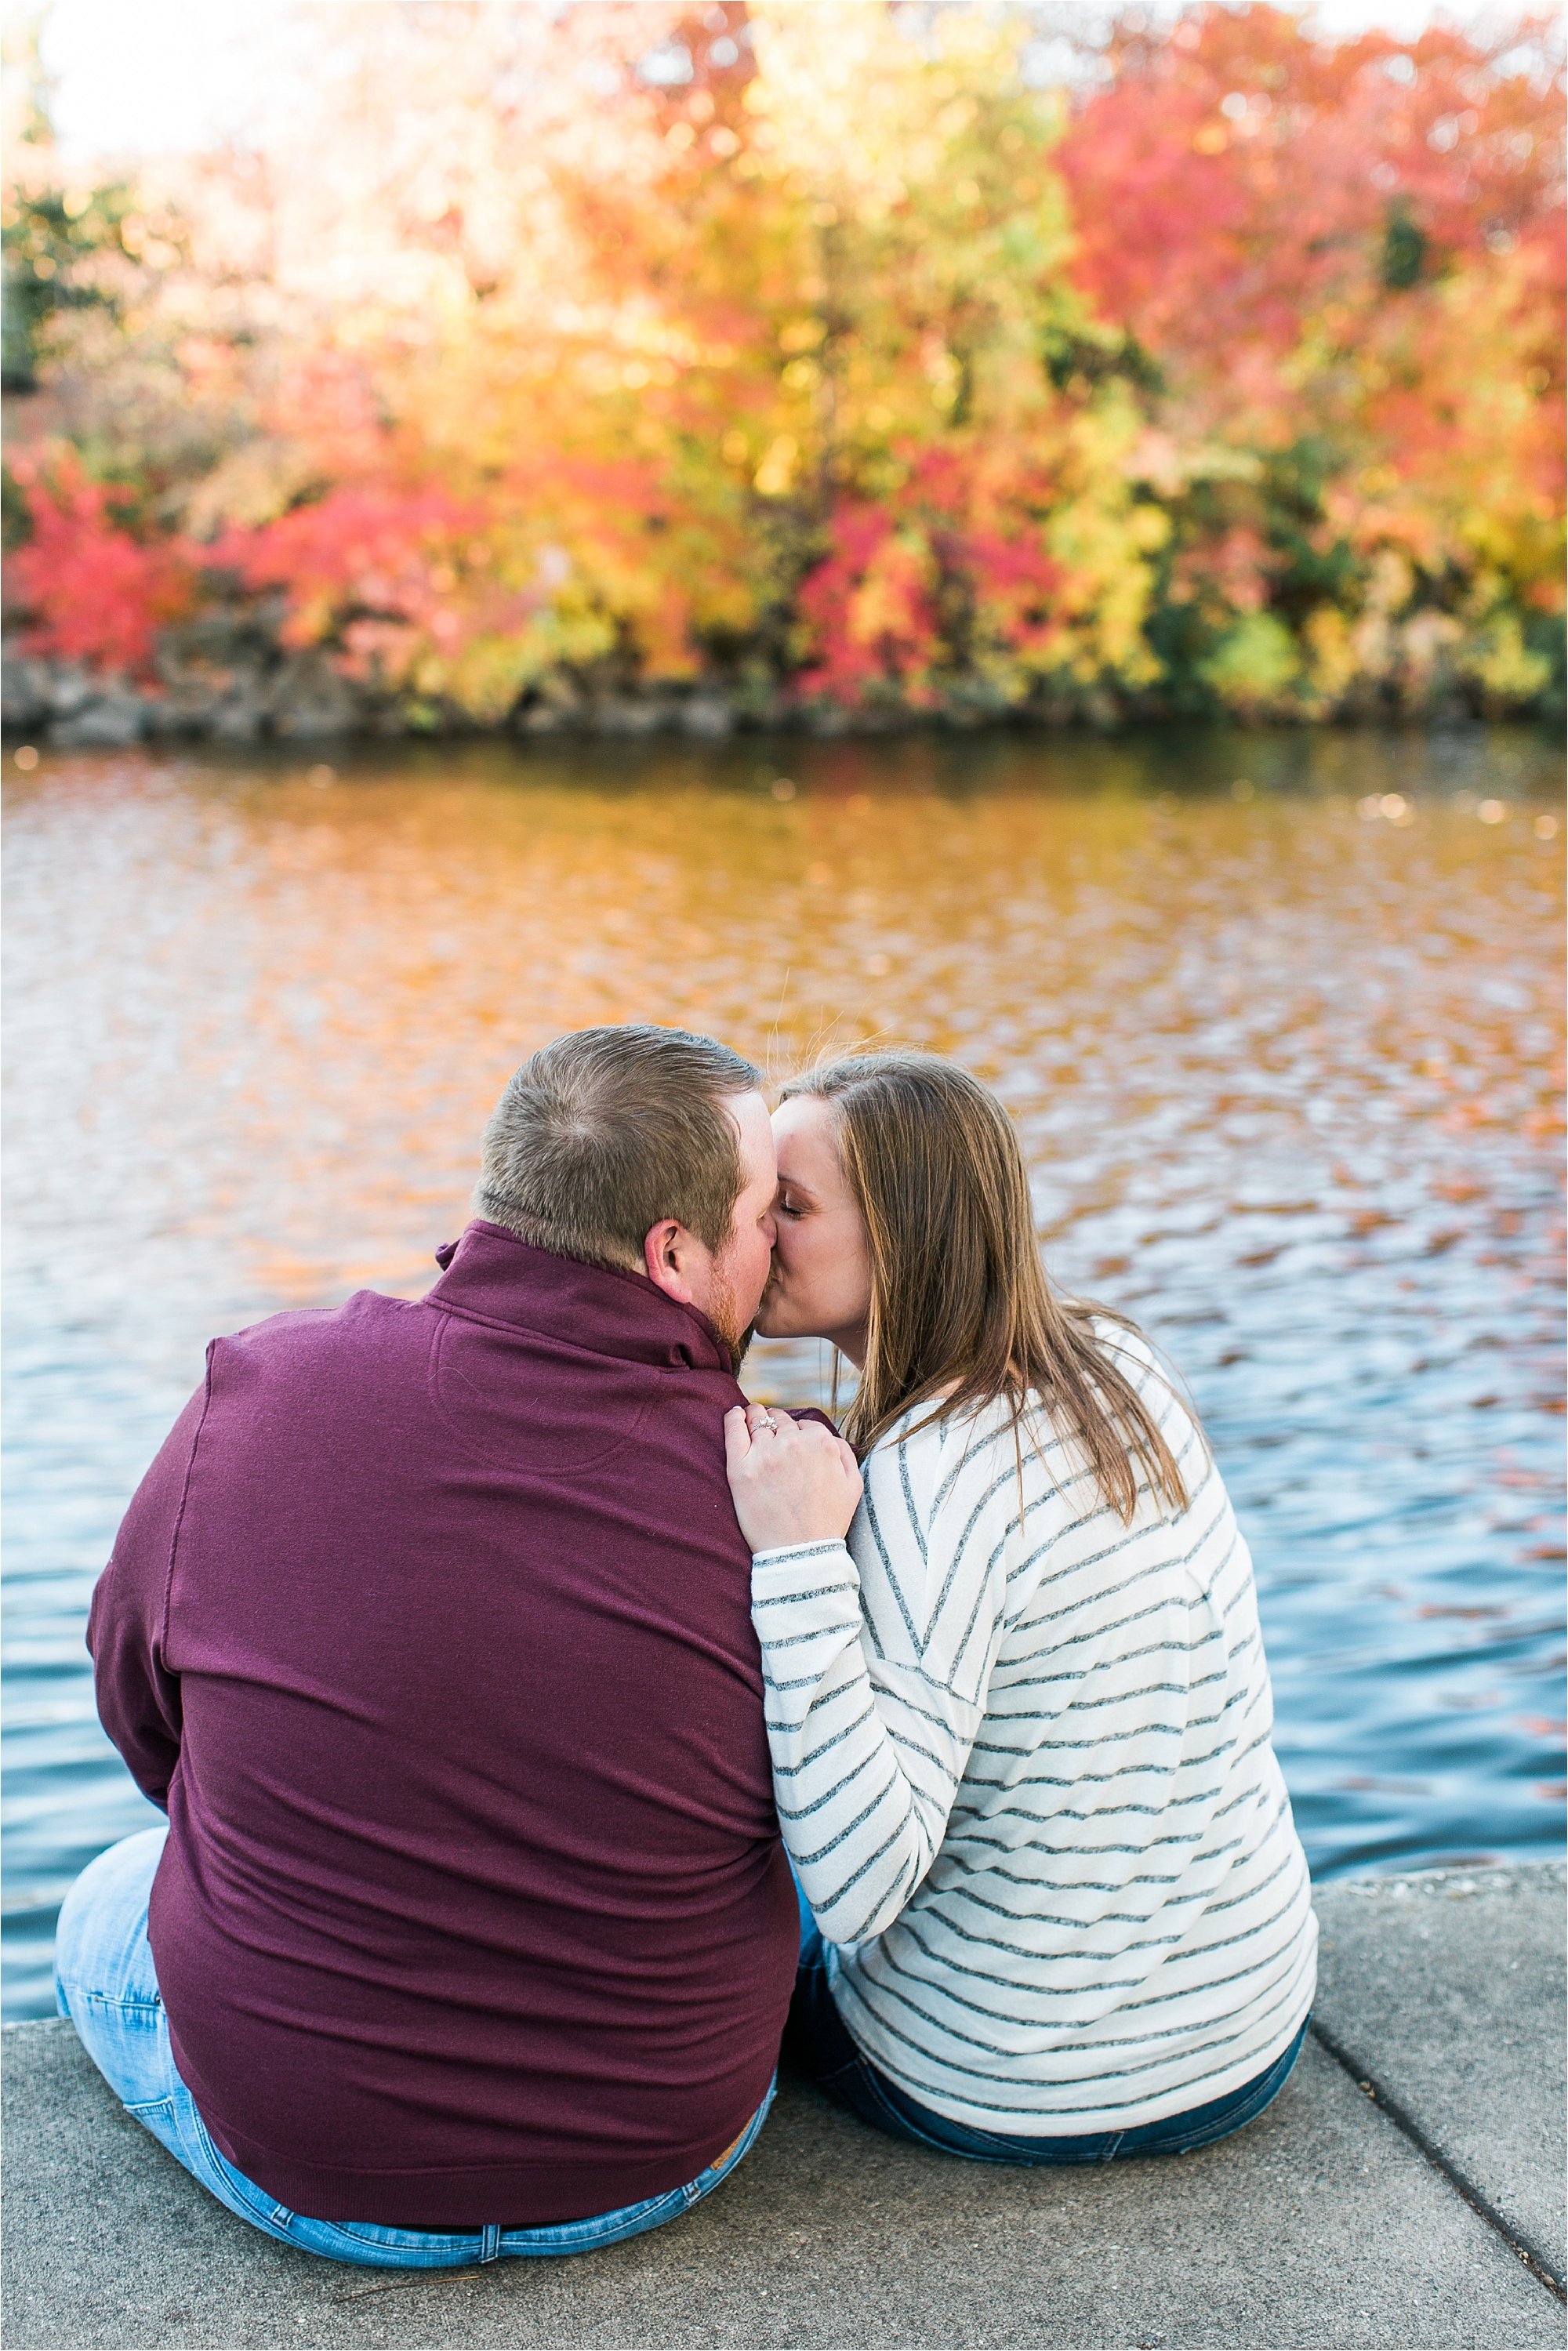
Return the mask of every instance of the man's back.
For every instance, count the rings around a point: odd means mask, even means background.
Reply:
[[[150,1931],[180,2074],[229,2161],[296,2211],[414,2228],[531,2227],[622,2207],[689,2180],[739,2132],[766,2093],[794,1973],[798,1913],[774,1816],[746,1551],[724,1476],[721,1413],[740,1395],[710,1324],[639,1278],[545,1254],[483,1222],[470,1227],[441,1282],[416,1304],[362,1293],[332,1313],[283,1316],[213,1347],[206,1388],[186,1410],[134,1502],[96,1598],[90,1635],[105,1722],[147,1792],[168,1802],[172,1833],[152,1896]]]

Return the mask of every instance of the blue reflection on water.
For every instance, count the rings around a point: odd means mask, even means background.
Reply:
[[[133,756],[49,759],[10,813],[10,1177],[5,1613],[5,2014],[47,2013],[52,1924],[64,1886],[99,1849],[153,1818],[97,1727],[82,1638],[89,1596],[130,1493],[197,1377],[208,1334],[369,1282],[413,1294],[464,1213],[473,1140],[507,1069],[545,1033],[602,1018],[683,1019],[764,1054],[785,1001],[784,1044],[896,1027],[969,1060],[1009,1100],[1030,1153],[1050,1263],[1061,1280],[1133,1312],[1164,1345],[1196,1395],[1255,1556],[1286,1779],[1318,1874],[1561,1849],[1559,1188],[1546,1077],[1557,1021],[1555,854],[1534,828],[1558,767],[1529,737],[1196,739],[1145,746],[789,747],[799,797],[784,810],[766,794],[767,748],[509,761],[502,753],[363,758],[325,800],[297,769]],[[789,1401],[820,1395],[818,1350],[758,1346],[747,1383]],[[1354,794],[1398,789],[1420,814],[1406,832],[1354,817]],[[1473,803],[1503,775],[1517,809],[1506,828],[1482,831]],[[1215,796],[1243,760],[1256,797]]]

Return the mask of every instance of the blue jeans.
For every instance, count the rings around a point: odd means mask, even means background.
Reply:
[[[582,2220],[526,2231],[494,2227],[448,2233],[312,2220],[293,2212],[241,2174],[216,2148],[175,2066],[147,1932],[148,1901],[167,1830],[156,1827],[128,1838],[99,1855],[78,1879],[62,1907],[57,1938],[56,1987],[58,2011],[71,2019],[87,2051],[130,2112],[219,2202],[271,2238],[330,2259],[374,2267],[444,2269],[488,2262],[500,2257],[575,2254],[622,2241],[678,2217],[718,2185],[745,2156],[759,2133],[773,2100],[773,2086],[734,2145],[687,2185],[633,2205]]]
[[[1039,2137],[989,2132],[947,2119],[929,2110],[878,2070],[853,2042],[831,1996],[825,1947],[796,1880],[802,1930],[799,1970],[782,2049],[787,2061],[837,2103],[892,2136],[984,2162],[1030,2166],[1090,2165],[1140,2156],[1185,2154],[1235,2132],[1261,2114],[1281,2089],[1298,2059],[1308,2028],[1306,2021],[1288,2048],[1261,2074],[1217,2100],[1166,2119],[1118,2132]]]

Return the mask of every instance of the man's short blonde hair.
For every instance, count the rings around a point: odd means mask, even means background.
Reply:
[[[476,1213],[544,1250],[617,1269],[642,1270],[645,1234],[664,1218],[676,1220],[717,1256],[729,1238],[743,1180],[737,1129],[724,1101],[760,1085],[756,1066],[711,1038],[682,1030],[629,1024],[568,1033],[531,1056],[510,1080],[485,1132],[481,1177],[474,1196]]]

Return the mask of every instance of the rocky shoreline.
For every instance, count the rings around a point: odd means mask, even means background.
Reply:
[[[852,714],[819,705],[808,708],[771,685],[650,684],[608,671],[595,677],[552,674],[487,726],[455,704],[420,698],[378,679],[361,681],[347,673],[341,654],[328,646],[292,651],[281,642],[282,607],[242,607],[205,614],[161,633],[148,676],[97,674],[78,664],[28,653],[18,637],[0,648],[0,719],[8,734],[33,733],[57,748],[121,747],[145,741],[186,739],[242,746],[272,740],[307,744],[352,737],[374,737],[575,734],[632,737],[671,734],[717,741],[743,727],[801,726],[817,735],[883,731],[923,722],[923,714],[894,710]]]
[[[738,708],[735,698],[709,687],[593,692],[551,679],[549,692],[534,692],[489,728],[454,706],[420,705],[379,684],[361,684],[345,674],[329,651],[288,651],[244,626],[185,630],[159,647],[151,678],[94,673],[79,664],[27,653],[13,643],[4,648],[0,716],[7,734],[35,733],[56,748],[121,747],[143,741],[183,739],[244,745],[272,739],[307,743],[344,737],[578,732],[630,736],[672,733],[721,739],[741,724],[777,723],[783,703]]]
[[[419,696],[382,678],[357,679],[333,646],[291,649],[282,642],[283,606],[270,602],[208,611],[161,633],[148,675],[99,673],[78,663],[28,652],[22,634],[0,643],[0,721],[8,736],[34,736],[56,748],[118,747],[173,739],[247,746],[270,740],[305,744],[352,737],[547,737],[561,735],[722,740],[739,731],[791,730],[822,737],[1001,726],[1053,731],[1074,727],[1106,733],[1126,724],[1201,716],[1174,711],[1159,699],[1118,699],[1095,687],[1008,705],[981,690],[954,691],[932,710],[890,700],[853,709],[806,697],[767,677],[648,683],[607,663],[596,673],[551,672],[488,723],[450,701]],[[1449,695],[1416,708],[1402,699],[1313,714],[1323,723],[1442,724],[1492,715]],[[1271,709],[1211,713],[1234,725],[1254,718],[1302,723],[1301,710]]]

